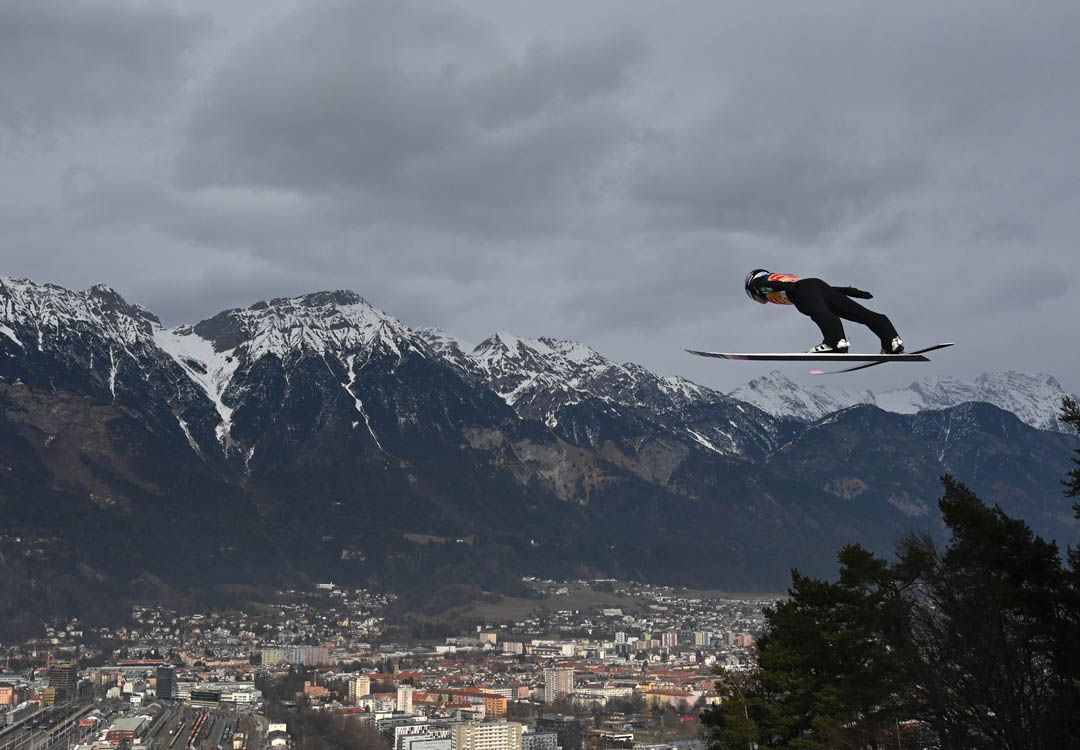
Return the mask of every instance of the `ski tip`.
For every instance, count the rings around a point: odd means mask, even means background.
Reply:
[[[813,370],[809,371],[810,376],[811,375],[821,375],[825,374],[825,371],[821,370]]]

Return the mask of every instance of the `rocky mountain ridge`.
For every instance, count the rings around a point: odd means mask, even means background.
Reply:
[[[1080,535],[1058,485],[1077,440],[1035,428],[988,403],[894,415],[869,404],[845,408],[812,422],[778,415],[683,379],[661,377],[633,363],[615,363],[580,343],[497,334],[473,348],[430,328],[414,330],[350,292],[318,292],[228,310],[195,324],[165,329],[153,314],[102,285],[81,292],[4,277],[0,285],[0,506],[8,530],[0,536],[0,621],[116,597],[209,594],[225,584],[298,582],[314,576],[392,587],[458,584],[505,590],[523,575],[608,575],[690,585],[780,589],[792,564],[809,571],[829,569],[838,545],[857,540],[881,550],[913,523],[933,526],[937,476],[948,470],[1059,540]]]
[[[875,393],[868,390],[850,389],[824,385],[801,386],[779,371],[773,371],[731,391],[730,397],[752,404],[774,416],[787,416],[806,421],[814,421],[836,411],[858,404],[873,404],[886,411],[911,415],[925,410],[944,409],[972,402],[987,402],[1012,413],[1031,426],[1060,432],[1068,429],[1058,419],[1062,397],[1070,395],[1053,376],[1041,373],[1023,373],[1011,371],[984,373],[969,382],[948,376],[921,379],[905,387]]]

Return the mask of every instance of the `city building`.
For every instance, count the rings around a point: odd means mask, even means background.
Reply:
[[[330,690],[326,687],[318,684],[314,681],[304,681],[303,695],[309,698],[324,698],[329,696]]]
[[[553,733],[557,734],[558,746],[564,750],[581,750],[582,744],[582,722],[573,716],[554,714],[543,714],[536,720],[534,732],[539,733]]]
[[[554,732],[530,732],[522,734],[522,750],[561,750],[558,743],[558,735]]]
[[[502,721],[473,721],[451,725],[451,750],[522,750],[522,737],[524,728],[521,724]]]
[[[445,736],[424,735],[418,736],[411,736],[403,738],[400,746],[394,750],[451,750],[452,741],[450,737],[450,731],[448,727],[445,731]]]
[[[277,666],[285,664],[304,665],[321,665],[330,663],[330,657],[329,650],[323,646],[272,646],[261,648],[260,653],[262,666]]]
[[[400,684],[397,688],[396,710],[408,714],[413,713],[413,699],[414,687],[408,684]]]
[[[74,699],[77,691],[78,673],[77,665],[72,663],[62,663],[49,666],[47,670],[48,686],[54,689],[50,696],[55,703],[61,704]]]
[[[551,703],[561,698],[566,698],[574,689],[574,673],[572,668],[551,668],[544,671],[544,702]]]
[[[451,734],[450,728],[444,724],[437,724],[413,717],[401,718],[396,717],[377,722],[383,735],[393,750],[431,750],[445,746],[445,750],[450,750]]]
[[[135,739],[140,736],[147,722],[147,717],[143,716],[123,718],[117,719],[107,731],[106,738],[111,743],[118,744],[124,741],[130,741]]]
[[[508,702],[506,697],[502,695],[494,693],[485,693],[482,697],[482,701],[484,708],[485,717],[493,719],[506,717],[508,712]]]
[[[370,678],[365,675],[359,675],[348,680],[348,695],[350,703],[354,705],[358,705],[361,698],[370,694],[371,682]]]
[[[213,708],[220,707],[222,694],[220,690],[191,690],[188,702],[191,707]]]
[[[175,669],[170,666],[165,666],[156,668],[155,690],[155,694],[159,699],[166,700],[172,700],[175,683]]]
[[[667,705],[677,709],[683,704],[690,706],[694,705],[701,692],[670,689],[655,689],[643,692],[648,707],[660,707]]]

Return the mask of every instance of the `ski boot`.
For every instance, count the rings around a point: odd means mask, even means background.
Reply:
[[[842,338],[834,345],[823,342],[808,351],[807,353],[814,354],[847,354],[851,343],[846,338]]]
[[[900,337],[895,337],[886,345],[882,345],[881,354],[900,354],[904,352],[904,348],[903,343]]]

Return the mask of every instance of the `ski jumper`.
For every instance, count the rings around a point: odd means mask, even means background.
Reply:
[[[845,335],[842,319],[868,326],[878,336],[884,349],[888,349],[892,340],[899,335],[887,316],[870,310],[853,300],[851,296],[870,298],[871,294],[849,287],[834,287],[817,278],[800,279],[795,276],[784,274],[767,274],[753,280],[751,284],[755,292],[771,303],[792,305],[800,312],[810,317],[819,327],[823,335],[824,343],[835,346]]]

